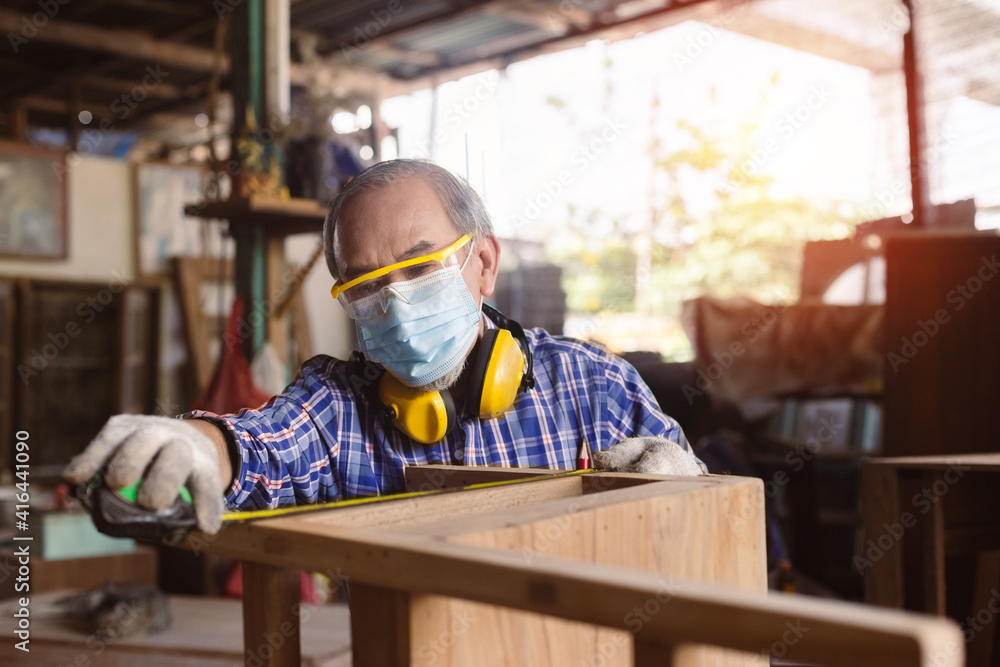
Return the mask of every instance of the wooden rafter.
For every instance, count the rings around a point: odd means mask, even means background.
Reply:
[[[125,58],[156,63],[164,67],[174,67],[197,71],[211,71],[214,66],[214,55],[212,50],[155,38],[145,32],[136,30],[102,28],[83,23],[50,19],[42,30],[38,30],[32,39],[48,43],[117,55]],[[31,17],[23,13],[0,8],[0,32],[20,34],[24,20],[31,22]],[[228,56],[223,66],[228,70]]]

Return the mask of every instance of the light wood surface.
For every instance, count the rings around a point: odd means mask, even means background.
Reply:
[[[44,610],[54,600],[74,592],[67,590],[32,596],[30,608],[32,615],[30,654],[14,648],[15,639],[9,622],[0,624],[0,663],[6,667],[36,667],[42,665],[87,665],[94,667],[232,667],[243,662],[246,656],[243,641],[240,601],[215,598],[168,596],[173,622],[169,630],[154,635],[132,637],[102,643],[86,631],[68,622],[44,617]],[[347,667],[351,664],[349,622],[349,613],[344,605],[304,606],[300,613],[302,629],[302,666],[307,667]],[[0,607],[3,617],[9,620],[13,612],[12,601],[5,601]],[[268,651],[258,651],[258,657],[263,657]]]
[[[978,471],[1000,471],[1000,453],[980,453],[978,454],[961,454],[934,456],[922,456],[888,457],[872,459],[866,462],[874,466],[887,466],[900,469],[938,470],[945,470],[958,465],[972,466]]]
[[[763,495],[761,481],[734,477],[678,478],[599,473],[273,518],[228,526],[208,545],[211,551],[282,567],[295,567],[348,577],[352,590],[362,594],[352,611],[357,665],[628,665],[767,665],[766,654],[833,664],[880,665],[962,664],[963,640],[957,625],[943,619],[765,593]],[[528,491],[536,500],[523,502]]]

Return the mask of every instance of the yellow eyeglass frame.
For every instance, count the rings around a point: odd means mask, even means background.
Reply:
[[[389,265],[364,274],[348,282],[343,284],[338,280],[331,289],[332,298],[336,299],[345,291],[367,280],[378,278],[400,269],[430,261],[442,261],[454,254],[472,240],[472,236],[464,235],[446,248],[430,254]]]

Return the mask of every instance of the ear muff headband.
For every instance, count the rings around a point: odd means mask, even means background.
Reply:
[[[490,329],[484,333],[476,359],[470,370],[469,393],[466,405],[466,413],[470,416],[474,415],[481,419],[491,419],[501,416],[513,406],[522,388],[522,381],[526,368],[526,360],[519,344],[507,329]]]
[[[500,327],[510,332],[519,344],[524,360],[525,369],[520,384],[520,391],[524,391],[535,387],[535,380],[533,372],[533,357],[523,327],[516,321],[508,318],[491,306],[484,304],[481,309]]]

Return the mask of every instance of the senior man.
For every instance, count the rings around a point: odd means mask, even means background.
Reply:
[[[429,161],[397,160],[379,163],[362,173],[331,203],[323,233],[327,265],[336,282],[333,293],[355,323],[359,350],[349,362],[321,355],[305,363],[291,386],[264,406],[227,416],[193,411],[180,419],[131,415],[114,416],[66,470],[66,478],[79,484],[103,469],[110,487],[122,488],[143,480],[136,502],[155,510],[172,504],[183,484],[192,492],[199,528],[211,533],[219,530],[223,508],[260,508],[403,491],[403,467],[428,463],[575,468],[581,446],[591,447],[597,468],[696,476],[705,472],[675,421],[663,413],[633,367],[596,346],[533,329],[527,331],[482,303],[495,291],[500,247],[483,201],[467,183]]]

